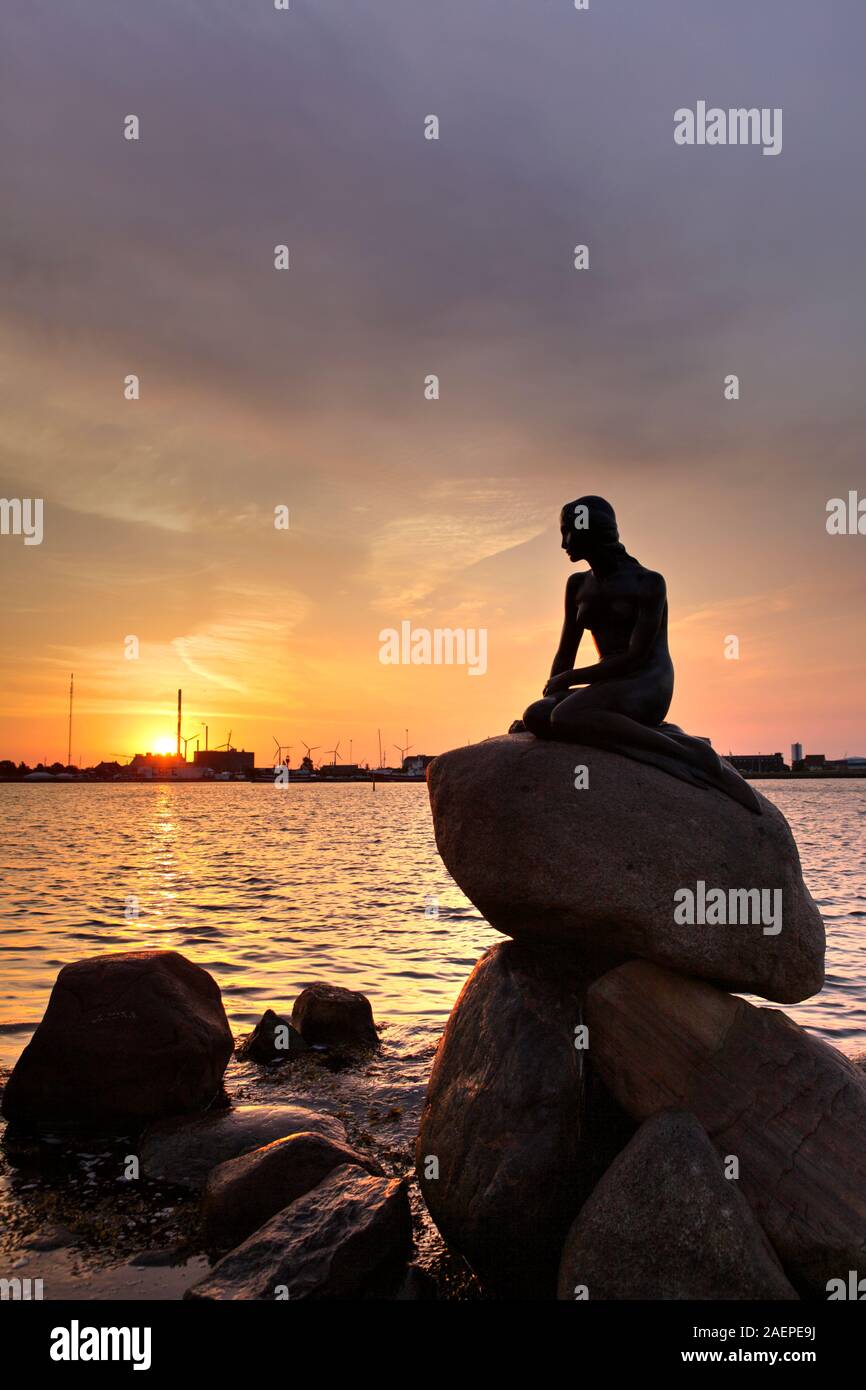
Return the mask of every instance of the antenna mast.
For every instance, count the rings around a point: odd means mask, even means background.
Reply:
[[[68,734],[67,767],[71,765],[72,724],[74,683],[74,672],[70,676],[69,699]]]

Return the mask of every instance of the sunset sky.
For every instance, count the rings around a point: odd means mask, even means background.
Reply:
[[[1,536],[0,757],[65,759],[68,673],[76,677],[75,760],[142,752],[174,733],[176,687],[184,688],[186,734],[207,720],[212,745],[231,740],[269,762],[274,734],[300,758],[302,740],[376,762],[376,736],[428,753],[501,732],[543,688],[558,637],[568,563],[559,549],[558,508],[584,492],[610,498],[628,551],[667,577],[677,688],[670,717],[723,752],[808,750],[866,755],[866,536],[828,536],[827,500],[865,493],[866,181],[862,164],[866,11],[861,0],[593,1],[585,14],[565,0],[294,0],[286,14],[266,0],[90,0],[72,7],[31,0],[2,19],[0,101],[3,262],[0,496],[44,498],[44,543]],[[784,109],[784,150],[676,147],[673,111],[700,101]],[[407,620],[417,626],[487,628],[488,671],[381,665],[379,631]],[[574,244],[589,244],[590,270],[573,270]],[[274,245],[290,246],[291,269],[274,270]],[[740,375],[741,400],[724,400],[726,374]],[[127,374],[140,375],[141,400],[123,399]],[[122,138],[127,114],[140,116],[140,141]],[[439,374],[441,399],[424,400],[428,374]],[[440,117],[440,140],[424,140],[427,115]],[[274,529],[275,506],[290,508],[289,531]],[[739,637],[740,660],[725,659],[727,636]],[[124,657],[128,635],[140,639],[139,660]]]

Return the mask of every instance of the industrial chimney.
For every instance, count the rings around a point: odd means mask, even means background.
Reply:
[[[182,690],[178,688],[177,723],[177,757],[180,758],[181,754],[181,730],[182,708]]]

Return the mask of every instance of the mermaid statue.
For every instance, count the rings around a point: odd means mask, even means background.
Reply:
[[[573,573],[566,582],[564,623],[559,644],[542,698],[531,704],[509,732],[528,731],[538,738],[574,742],[611,751],[648,764],[695,785],[723,792],[753,812],[761,813],[759,801],[750,785],[702,739],[685,734],[678,726],[664,722],[673,697],[674,675],[667,634],[668,607],[664,576],[643,567],[620,543],[614,508],[600,496],[585,496],[563,507],[560,518],[562,546],[571,562],[587,561],[590,569]],[[584,633],[591,632],[600,659],[596,664],[575,668],[575,658]]]

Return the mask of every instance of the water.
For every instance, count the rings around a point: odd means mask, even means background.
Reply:
[[[0,1066],[12,1063],[44,1010],[55,975],[64,963],[102,952],[156,947],[178,949],[214,974],[235,1033],[249,1029],[266,1007],[287,1010],[304,985],[319,978],[361,990],[371,998],[396,1085],[403,1056],[410,1086],[423,1079],[415,1064],[427,1061],[463,982],[483,949],[499,938],[449,878],[436,851],[424,785],[326,785],[275,787],[239,783],[215,785],[1,785],[2,852],[0,868]],[[761,782],[759,789],[782,809],[798,841],[806,880],[827,923],[827,983],[821,996],[787,1010],[796,1020],[848,1052],[866,1046],[866,782],[827,781],[812,783]]]
[[[39,1021],[58,969],[70,961],[102,952],[149,948],[175,948],[214,974],[235,1033],[249,1029],[267,1006],[286,1010],[303,987],[317,978],[361,990],[370,997],[377,1021],[426,1039],[436,1039],[460,987],[480,954],[496,936],[449,878],[436,852],[425,785],[322,785],[277,787],[234,783],[208,786],[132,785],[0,786],[3,853],[0,871],[0,1025]],[[17,1055],[21,1039],[0,1031],[0,1065]]]
[[[812,999],[784,1010],[802,1025],[848,1054],[866,1049],[866,781],[825,780],[817,782],[762,781],[752,784],[779,807],[789,822],[799,849],[805,881],[824,919],[827,937],[825,989]]]

